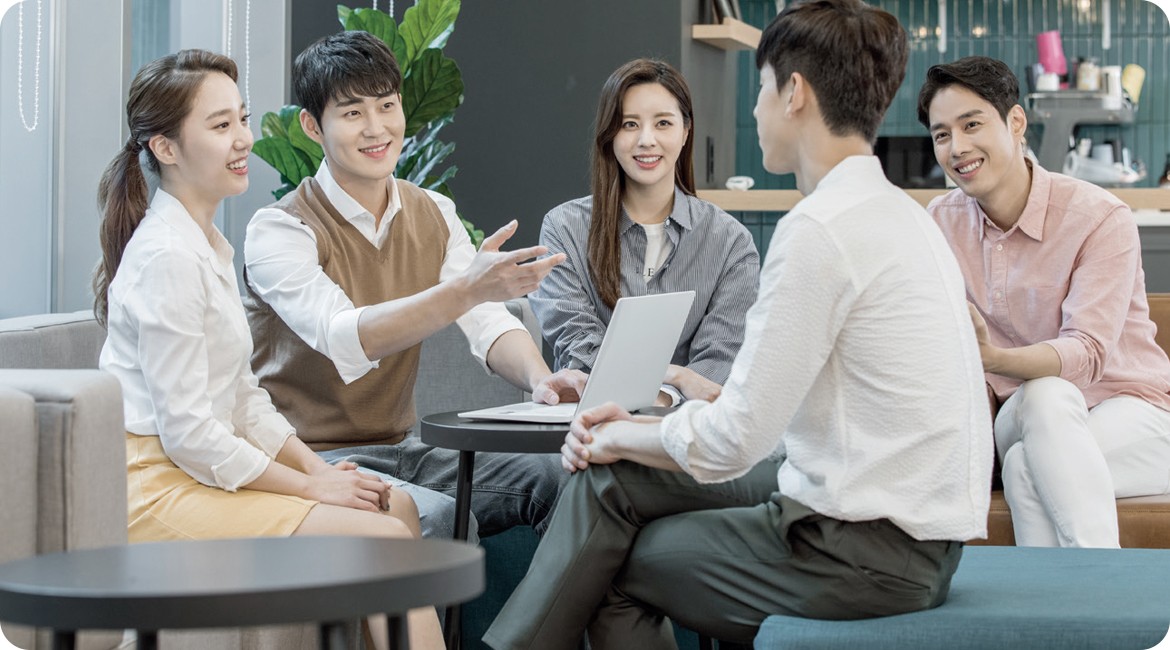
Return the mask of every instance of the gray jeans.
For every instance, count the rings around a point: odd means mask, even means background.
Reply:
[[[546,530],[559,495],[569,475],[561,466],[559,454],[515,454],[482,452],[476,454],[472,487],[470,541],[496,534],[518,525],[532,526],[539,536]],[[410,494],[418,507],[424,537],[449,538],[453,537],[458,459],[459,451],[432,447],[421,442],[417,435],[411,434],[399,444],[359,446],[319,452],[320,456],[330,463],[346,460],[356,463],[363,471],[381,476]]]
[[[586,630],[593,650],[628,648],[651,650],[676,648],[668,619],[711,637],[750,644],[764,618],[773,613],[832,619],[863,618],[927,609],[943,602],[961,555],[961,542],[918,542],[887,520],[845,522],[825,517],[776,492],[776,464],[762,463],[740,479],[718,484],[699,484],[687,475],[621,462],[577,472],[569,483],[549,532],[542,540],[528,572],[483,639],[493,649],[575,650]]]

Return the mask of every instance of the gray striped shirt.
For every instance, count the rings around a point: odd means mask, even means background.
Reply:
[[[671,363],[686,366],[714,382],[725,383],[733,361],[743,341],[747,308],[755,301],[759,283],[759,256],[749,232],[742,224],[714,205],[676,189],[673,209],[666,222],[666,233],[674,248],[660,270],[647,282],[642,277],[646,246],[646,233],[623,212],[618,225],[621,239],[621,296],[637,296],[693,289],[696,295]],[[577,368],[590,371],[613,311],[601,302],[588,270],[587,248],[592,198],[585,197],[559,205],[545,216],[539,241],[552,253],[565,252],[567,260],[553,269],[528,299],[541,325],[543,337],[553,349],[555,368]]]

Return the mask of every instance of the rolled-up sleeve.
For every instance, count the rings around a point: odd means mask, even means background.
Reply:
[[[1126,321],[1134,280],[1141,262],[1141,249],[1137,229],[1127,207],[1122,206],[1115,209],[1086,239],[1081,251],[1079,263],[1073,268],[1068,294],[1061,306],[1062,322],[1058,338],[1044,342],[1054,347],[1061,361],[1060,377],[1083,389],[1100,380],[1103,375],[1107,360],[1116,348]]]
[[[258,380],[247,363],[243,365],[236,386],[236,407],[233,413],[233,425],[237,431],[243,431],[250,442],[270,458],[275,459],[288,439],[295,435],[295,430],[285,417],[276,410],[271,401],[269,394],[258,386]]]
[[[308,227],[282,210],[267,207],[257,212],[247,227],[244,252],[248,285],[307,345],[329,358],[345,383],[352,383],[379,365],[366,357],[358,332],[358,322],[364,307],[357,309],[342,288],[326,275],[319,262],[316,238]]]
[[[732,364],[743,342],[747,312],[757,297],[760,275],[759,255],[748,233],[742,227],[730,241],[728,255],[706,311],[692,339],[688,368],[719,384],[725,383],[730,373]]]
[[[583,242],[576,241],[575,237],[588,235],[579,233],[575,235],[567,223],[571,216],[555,210],[546,216],[541,229],[540,244],[547,247],[550,255],[561,253],[566,255],[566,261],[553,268],[529,298],[530,305],[540,324],[543,338],[552,343],[555,369],[571,368],[591,371],[606,330],[606,324],[597,313],[590,292],[590,275]]]

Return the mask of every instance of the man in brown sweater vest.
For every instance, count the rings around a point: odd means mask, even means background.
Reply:
[[[525,328],[499,302],[530,293],[564,255],[523,263],[548,252],[541,246],[503,253],[499,249],[515,230],[514,221],[487,238],[477,253],[448,198],[393,178],[404,138],[405,122],[399,91],[402,78],[391,50],[369,33],[350,31],[320,39],[297,57],[293,70],[293,89],[303,105],[299,122],[308,136],[322,145],[326,157],[318,172],[278,202],[257,212],[248,227],[245,246],[246,305],[255,345],[252,365],[261,383],[301,437],[328,460],[347,459],[368,470],[378,471],[410,493],[418,506],[425,536],[451,536],[457,451],[430,448],[408,434],[416,419],[413,396],[422,340],[451,323],[457,321],[484,367],[547,403],[577,399],[586,377],[576,370],[551,373]],[[482,534],[489,535],[521,523],[542,533],[566,476],[555,455],[479,454],[475,469],[472,509]]]

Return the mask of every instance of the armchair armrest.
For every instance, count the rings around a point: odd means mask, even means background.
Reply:
[[[26,393],[34,402],[36,424],[35,453],[27,457],[30,466],[35,460],[36,506],[36,553],[45,553],[127,543],[127,497],[125,459],[125,433],[120,385],[112,375],[96,370],[44,370],[0,369],[0,388]]]

